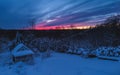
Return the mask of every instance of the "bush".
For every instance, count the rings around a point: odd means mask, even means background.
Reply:
[[[120,55],[120,46],[116,47],[100,47],[97,49],[96,50],[96,54],[99,56],[110,56],[119,57]]]

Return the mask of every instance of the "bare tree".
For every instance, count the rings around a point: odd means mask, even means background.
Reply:
[[[30,18],[29,25],[32,27],[30,28],[34,30],[35,29],[35,25],[37,20],[36,18],[32,18],[31,20]]]
[[[21,38],[22,35],[18,32],[17,31],[15,39],[12,41],[16,44],[15,45],[21,44],[19,43],[23,43],[23,40]]]

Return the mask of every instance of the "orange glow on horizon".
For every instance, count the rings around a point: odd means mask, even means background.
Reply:
[[[35,27],[25,28],[29,30],[29,29],[36,30],[66,30],[79,29],[85,29],[94,28],[95,26],[96,25],[92,25],[85,23],[80,23],[70,24],[66,24],[53,26],[47,26],[46,22],[43,22],[41,23],[34,26]]]
[[[95,27],[96,26],[72,26],[74,27],[70,26],[47,26],[49,27],[39,26],[41,27],[36,27],[33,29],[38,30],[64,30],[77,29],[87,29]]]

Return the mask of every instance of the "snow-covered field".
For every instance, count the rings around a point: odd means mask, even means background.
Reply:
[[[53,53],[51,57],[45,59],[41,59],[40,57],[35,58],[35,64],[33,65],[27,65],[21,62],[17,63],[13,65],[1,65],[0,68],[0,75],[120,75],[120,62],[106,60],[102,60],[95,58],[81,58],[80,56],[67,54],[57,53]],[[0,60],[2,60],[1,58]]]

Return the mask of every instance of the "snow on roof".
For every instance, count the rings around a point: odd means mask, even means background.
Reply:
[[[20,56],[31,55],[29,54],[34,54],[32,50],[27,47],[23,44],[22,43],[18,45],[12,50],[12,55],[16,57]]]

